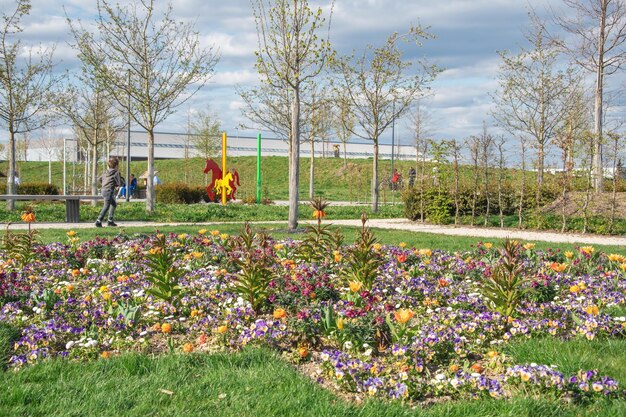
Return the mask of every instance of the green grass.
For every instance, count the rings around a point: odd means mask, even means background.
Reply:
[[[389,403],[370,401],[360,404],[343,400],[316,384],[268,351],[261,349],[247,349],[240,353],[220,354],[165,355],[157,358],[134,354],[83,364],[57,360],[38,364],[16,373],[6,372],[0,382],[0,415],[5,416],[143,416],[147,415],[162,416],[317,416],[520,416],[539,415],[543,417],[591,415],[616,416],[624,415],[626,408],[624,402],[599,402],[585,406],[574,406],[548,399],[521,398],[505,401],[489,400],[467,401],[450,401],[427,408],[413,408],[399,402]]]
[[[288,206],[232,204],[224,206],[217,204],[195,204],[191,205],[177,204],[157,204],[155,212],[147,215],[144,202],[119,202],[115,215],[115,220],[128,221],[189,222],[226,221],[243,221],[250,220],[259,221],[288,220]],[[65,207],[63,203],[40,203],[18,202],[15,211],[9,212],[4,205],[0,204],[0,222],[20,222],[21,212],[27,207],[32,207],[34,211],[38,222],[65,222]],[[404,217],[404,206],[399,204],[380,205],[378,213],[372,213],[369,206],[329,206],[326,211],[330,219],[352,219],[359,218],[364,211],[371,218],[391,218]],[[80,204],[81,221],[86,222],[95,221],[102,207],[102,203],[95,206],[88,204]],[[299,219],[310,219],[313,211],[307,203],[299,206]]]

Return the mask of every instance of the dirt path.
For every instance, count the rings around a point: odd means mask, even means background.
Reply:
[[[368,221],[369,227],[376,228],[401,230],[426,233],[456,236],[474,236],[480,238],[511,238],[526,241],[541,241],[565,243],[597,244],[602,245],[619,245],[626,246],[626,237],[616,236],[608,236],[529,231],[524,230],[469,227],[459,227],[424,224],[396,218],[397,219],[372,219]],[[119,227],[150,227],[187,225],[195,227],[214,225],[233,222],[180,223],[168,222],[132,222],[118,221]],[[89,228],[94,227],[93,223],[35,223],[34,227],[40,229],[51,229],[56,228],[65,230]],[[331,224],[361,227],[360,220],[332,220]],[[10,230],[27,230],[27,224],[12,224]],[[274,222],[259,222],[266,224],[285,224],[284,220]],[[6,229],[6,223],[0,226]]]

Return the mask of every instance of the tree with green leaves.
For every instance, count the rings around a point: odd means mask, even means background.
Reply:
[[[209,111],[199,111],[194,114],[190,121],[190,128],[191,142],[196,152],[196,154],[205,159],[209,159],[215,157],[220,150],[221,144],[220,139],[221,123],[217,115]]]
[[[54,48],[34,47],[26,47],[18,37],[23,30],[22,19],[30,13],[31,5],[30,0],[17,0],[15,8],[2,12],[0,25],[0,122],[5,125],[9,132],[7,186],[7,194],[15,194],[16,152],[16,135],[27,133],[45,126],[51,116],[50,105],[53,101],[54,91],[62,77],[53,75],[53,58]],[[14,200],[7,200],[7,209],[11,211],[14,207]]]
[[[379,150],[379,140],[383,132],[397,119],[408,111],[412,102],[424,94],[427,84],[434,79],[439,70],[433,65],[429,65],[423,60],[411,61],[403,59],[403,52],[398,44],[404,40],[414,42],[416,46],[421,46],[421,40],[433,37],[420,27],[416,26],[411,28],[406,34],[393,33],[381,47],[368,46],[361,56],[352,55],[335,60],[333,67],[339,78],[338,88],[349,100],[356,124],[351,134],[372,141],[374,154],[372,170],[372,211],[377,212],[379,200],[378,162]],[[414,64],[418,66],[418,70],[409,71]]]
[[[287,100],[290,118],[288,137],[289,147],[289,205],[288,226],[291,231],[297,229],[301,129],[301,94],[304,87],[322,72],[331,53],[329,36],[320,36],[319,32],[326,27],[322,9],[312,10],[307,0],[253,0],[252,4],[258,37],[258,46],[256,67],[262,82],[272,92],[279,91],[279,96]],[[330,24],[328,24],[328,34],[330,31]]]
[[[333,100],[335,103],[335,113],[332,117],[332,124],[334,132],[342,143],[343,149],[344,169],[347,168],[347,144],[352,136],[351,131],[354,130],[355,124],[354,114],[350,110],[350,104],[348,99],[344,96],[338,95]]]
[[[172,6],[168,5],[162,13],[155,9],[154,0],[145,0],[125,6],[112,6],[108,0],[97,0],[98,13],[93,34],[78,22],[69,21],[81,61],[88,67],[93,69],[95,77],[102,81],[102,85],[124,111],[128,112],[134,121],[148,132],[148,155],[146,211],[150,213],[155,210],[154,175],[154,137],[155,127],[169,116],[207,82],[218,60],[218,55],[212,47],[206,48],[201,47],[198,34],[191,23],[177,21],[172,18]]]

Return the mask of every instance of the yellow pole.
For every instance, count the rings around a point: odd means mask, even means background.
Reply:
[[[222,141],[222,180],[223,180],[227,173],[226,168],[226,159],[227,141],[227,137],[226,132],[223,132]],[[226,191],[226,187],[222,185],[222,194],[221,198],[222,202],[222,205],[226,205],[227,200],[225,199],[227,198]]]

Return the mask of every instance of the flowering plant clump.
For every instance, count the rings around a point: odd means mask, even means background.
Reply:
[[[583,339],[626,337],[626,318],[618,315],[626,306],[625,258],[617,254],[605,255],[587,246],[571,252],[539,251],[531,244],[509,243],[504,252],[486,242],[472,250],[453,254],[439,250],[380,244],[365,225],[366,217],[355,245],[334,246],[335,239],[320,239],[314,243],[323,256],[302,256],[301,252],[312,247],[294,240],[275,241],[269,236],[255,233],[248,224],[239,236],[231,237],[216,230],[190,234],[103,238],[82,242],[71,232],[66,243],[41,244],[33,239],[28,261],[9,244],[0,249],[0,321],[21,331],[8,364],[16,370],[51,357],[84,360],[107,358],[130,351],[190,354],[218,349],[240,349],[248,344],[269,346],[295,361],[317,369],[319,377],[354,395],[417,401],[444,398],[510,397],[522,393],[558,397],[570,400],[625,397],[618,382],[592,369],[566,374],[550,365],[521,363],[503,353],[508,342],[533,338]]]

